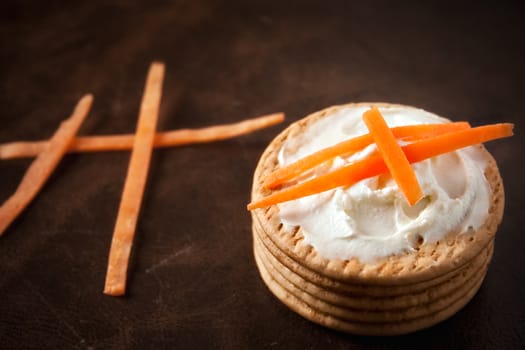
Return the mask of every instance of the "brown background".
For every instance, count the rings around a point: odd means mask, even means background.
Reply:
[[[162,59],[168,67],[158,128],[162,130],[229,122],[276,111],[287,112],[286,125],[315,110],[334,104],[362,101],[383,101],[414,105],[457,120],[469,120],[473,125],[504,121],[517,123],[515,138],[488,144],[499,163],[507,191],[506,213],[498,235],[494,259],[481,290],[461,312],[438,326],[405,337],[373,338],[347,335],[316,326],[290,311],[269,293],[260,279],[252,257],[249,213],[244,208],[248,201],[253,169],[264,147],[285,125],[228,141],[155,151],[133,251],[127,297],[112,298],[102,294],[108,251],[129,156],[127,152],[68,155],[37,198],[0,239],[0,348],[157,349],[161,348],[280,349],[499,348],[513,349],[525,347],[524,197],[524,139],[521,133],[525,76],[523,7],[513,3],[455,5],[439,2],[414,3],[347,1],[114,1],[7,1],[0,3],[1,75],[0,90],[0,142],[49,137],[85,92],[96,95],[93,109],[81,130],[81,135],[133,132],[149,62]],[[31,160],[0,161],[0,201],[5,200],[15,189]]]

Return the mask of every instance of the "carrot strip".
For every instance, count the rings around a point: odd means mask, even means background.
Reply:
[[[36,196],[52,173],[62,158],[89,111],[93,100],[93,96],[88,94],[83,97],[77,104],[72,114],[67,120],[63,121],[50,140],[47,148],[41,152],[38,156],[32,163],[26,172],[14,194],[6,200],[0,208],[0,236],[4,233],[7,228],[16,218],[29,204]]]
[[[314,153],[299,160],[285,167],[277,169],[266,178],[263,184],[264,187],[271,189],[275,188],[284,183],[292,180],[301,174],[337,156],[346,155],[350,155],[366,147],[372,143],[374,138],[369,134],[365,134],[342,142]],[[396,127],[391,129],[395,137],[408,141],[411,141],[438,135],[447,132],[470,128],[469,124],[465,122],[453,122],[455,123],[437,124],[421,124]]]
[[[413,205],[423,197],[423,193],[419,185],[416,175],[402,150],[377,107],[373,107],[364,113],[362,117],[374,140],[378,150],[385,162],[389,170],[391,175],[398,185],[410,205]]]
[[[392,128],[391,129],[395,137],[406,142],[414,141],[436,136],[447,133],[453,131],[468,129],[472,126],[467,122],[462,121],[460,122],[454,122],[439,124],[421,124],[401,126]]]
[[[128,264],[134,236],[150,163],[162,92],[162,85],[165,71],[163,63],[153,63],[150,67],[142,100],[138,121],[137,129],[118,214],[111,244],[104,293],[108,295],[117,296],[123,295],[125,292]]]
[[[402,149],[410,163],[415,163],[439,155],[447,153],[466,147],[498,139],[512,136],[514,124],[510,123],[500,123],[496,124],[486,125],[469,129],[452,132],[415,142],[405,146]]]
[[[365,159],[352,163],[328,173],[287,188],[248,204],[247,209],[251,210],[319,193],[339,187],[352,185],[362,180],[388,172],[388,168],[380,155],[376,153]],[[408,145],[401,147],[410,163],[414,163],[462,148],[493,140],[512,136],[513,123],[500,123],[455,131],[414,142]]]
[[[380,155],[375,154],[363,160],[351,164],[328,173],[289,187],[274,193],[259,200],[248,204],[247,209],[251,210],[264,207],[275,204],[292,200],[326,191],[335,188],[343,186],[348,186],[368,177],[374,176],[373,173],[378,175],[389,171]]]
[[[207,142],[222,140],[250,133],[256,130],[262,129],[283,122],[285,117],[283,113],[275,113],[268,115],[244,120],[236,123],[212,126],[199,129],[182,129],[161,133],[155,138],[155,145],[158,147],[164,147]]]
[[[198,143],[203,143],[226,139],[250,133],[280,123],[284,120],[284,113],[274,113],[233,123],[213,126],[196,129],[182,129],[163,132],[159,132],[155,135],[154,142],[154,147],[158,148],[184,145]],[[134,138],[133,134],[118,135],[88,136],[75,138],[69,147],[68,152],[88,152],[103,151],[128,150],[133,147]],[[43,140],[31,142],[23,141],[0,144],[0,159],[8,159],[37,156],[47,146],[48,141]]]

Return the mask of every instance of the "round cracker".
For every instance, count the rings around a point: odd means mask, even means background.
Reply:
[[[286,305],[311,321],[336,329],[359,334],[389,335],[406,333],[428,327],[451,316],[466,304],[480,287],[492,256],[494,236],[503,214],[504,198],[503,186],[496,163],[483,146],[479,145],[481,151],[489,161],[484,173],[491,188],[491,204],[486,221],[478,230],[459,234],[452,232],[448,233],[443,240],[432,243],[425,243],[417,249],[381,259],[371,264],[362,263],[356,258],[344,260],[323,258],[312,246],[305,244],[301,228],[297,227],[290,232],[284,230],[279,218],[278,207],[272,206],[252,211],[255,260],[263,279],[271,291]],[[255,171],[252,193],[252,201],[272,193],[262,186],[264,178],[278,166],[277,155],[286,140],[302,133],[310,124],[343,108],[369,106],[415,108],[408,106],[379,103],[360,103],[331,107],[315,113],[291,125],[274,139],[263,153]]]

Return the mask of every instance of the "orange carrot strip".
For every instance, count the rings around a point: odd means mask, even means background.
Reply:
[[[247,209],[251,210],[319,193],[339,187],[352,185],[362,180],[388,172],[388,168],[380,155],[376,153],[365,159],[352,163],[328,173],[287,188],[248,204]],[[402,149],[410,163],[414,163],[462,148],[501,138],[512,136],[513,123],[502,123],[477,127],[469,129],[455,131],[418,141],[402,147]]]
[[[439,155],[447,153],[466,147],[497,139],[509,137],[513,135],[513,130],[514,124],[510,123],[500,123],[496,124],[486,125],[464,130],[460,130],[448,133],[431,138],[421,140],[402,147],[404,153],[410,163],[414,163]]]
[[[212,126],[199,129],[182,129],[161,133],[155,138],[156,146],[161,147],[175,146],[180,145],[198,143],[202,143],[221,140],[231,138],[242,135],[283,122],[285,117],[283,113],[276,113],[251,119],[247,119],[236,123]]]
[[[219,125],[196,129],[182,129],[163,132],[159,132],[155,135],[154,142],[154,147],[158,148],[209,142],[231,138],[238,136],[243,135],[280,123],[284,120],[284,113],[274,113],[229,124]],[[75,138],[69,147],[68,152],[87,152],[121,150],[128,150],[132,148],[134,139],[134,134],[118,135],[88,136]],[[23,141],[0,144],[0,159],[8,159],[37,156],[47,146],[48,141],[43,140],[31,142]]]
[[[406,142],[414,141],[436,136],[447,133],[453,131],[462,130],[467,129],[471,127],[469,123],[463,121],[461,122],[454,122],[439,124],[421,124],[401,126],[397,127],[391,128],[392,132],[397,139],[400,139]]]
[[[152,152],[154,136],[157,123],[165,68],[162,63],[153,63],[150,67],[142,100],[138,121],[137,129],[118,214],[111,244],[104,293],[108,295],[117,296],[123,295],[125,292],[128,264],[140,208],[143,195]]]
[[[29,204],[35,197],[42,188],[62,158],[89,111],[93,100],[93,96],[88,94],[83,97],[77,104],[72,114],[67,120],[63,121],[50,140],[47,148],[41,152],[38,156],[32,163],[26,172],[14,194],[6,200],[0,208],[0,236],[4,233],[7,228],[15,219]]]
[[[268,175],[263,184],[264,187],[271,189],[275,188],[285,182],[292,180],[301,174],[337,156],[346,155],[350,155],[364,148],[372,143],[374,138],[369,134],[365,134],[342,142],[314,153],[299,160],[285,167],[280,168]],[[451,131],[465,129],[471,126],[465,122],[453,122],[455,123],[437,124],[421,124],[396,127],[391,129],[395,137],[409,141],[434,136]]]
[[[374,176],[373,173],[378,175],[389,171],[380,155],[376,153],[364,160],[353,163],[341,168],[298,184],[289,187],[274,193],[257,201],[248,204],[247,209],[251,210],[264,207],[275,204],[292,200],[326,191],[334,188],[353,184],[368,177]]]
[[[419,185],[416,175],[402,150],[377,107],[373,107],[364,113],[362,117],[366,125],[376,144],[378,151],[383,158],[389,170],[391,175],[398,185],[410,205],[413,205],[423,197],[423,193]]]

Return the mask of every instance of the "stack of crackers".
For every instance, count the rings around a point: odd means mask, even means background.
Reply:
[[[483,147],[479,145],[489,161],[485,173],[492,192],[490,209],[485,222],[479,229],[462,233],[450,232],[443,240],[432,243],[418,242],[413,250],[368,264],[362,263],[356,258],[345,260],[328,259],[319,255],[315,248],[305,242],[301,227],[284,227],[280,220],[278,206],[274,205],[261,209],[252,210],[254,254],[257,266],[264,281],[272,293],[291,309],[309,320],[334,329],[361,335],[392,335],[408,333],[431,326],[451,316],[467,304],[481,286],[493,253],[495,233],[502,217],[504,202],[503,186],[495,161]],[[333,113],[332,108],[311,115],[287,128],[273,140],[263,154],[255,172],[252,194],[252,200],[268,195],[269,191],[262,186],[264,178],[278,167],[277,155],[283,144],[289,138],[300,133],[312,122]]]

